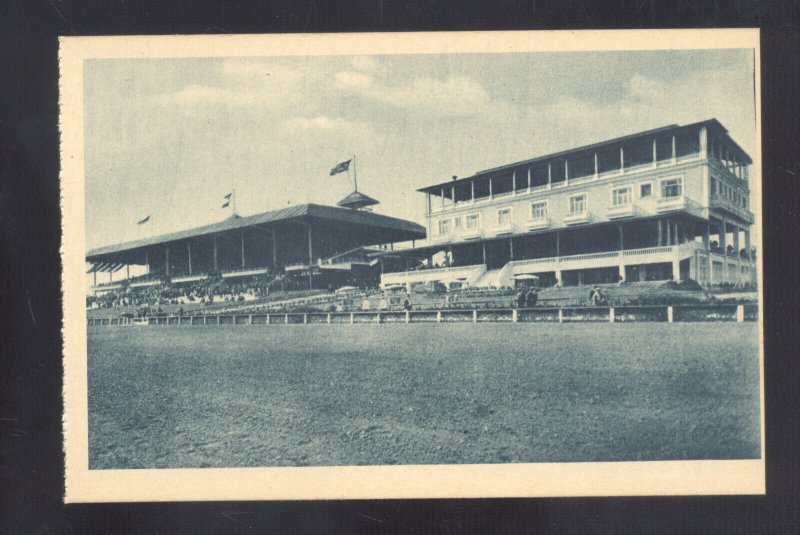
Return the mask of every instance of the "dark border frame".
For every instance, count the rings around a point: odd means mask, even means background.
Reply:
[[[355,532],[370,531],[479,532],[498,531],[573,532],[794,532],[800,530],[800,473],[798,469],[798,361],[795,354],[797,308],[800,296],[794,264],[800,158],[797,86],[800,33],[797,24],[799,7],[787,1],[734,0],[730,2],[633,0],[592,4],[571,0],[504,0],[492,3],[420,0],[392,4],[384,0],[243,2],[235,6],[209,0],[165,2],[109,2],[38,0],[2,3],[0,11],[0,279],[0,526],[8,533],[211,532]],[[765,343],[767,496],[763,497],[702,497],[353,501],[331,502],[253,502],[150,504],[63,505],[62,409],[58,99],[58,35],[469,30],[659,28],[671,27],[760,27],[762,31],[762,99],[765,289]]]

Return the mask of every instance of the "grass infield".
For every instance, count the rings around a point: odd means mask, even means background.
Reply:
[[[550,324],[332,325],[287,325],[180,327],[90,327],[88,343],[90,469],[145,468],[605,461],[759,458],[760,452],[757,324],[736,323],[688,324]]]

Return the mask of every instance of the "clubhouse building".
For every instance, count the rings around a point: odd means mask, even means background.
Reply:
[[[513,286],[518,279],[539,280],[541,285],[573,285],[616,282],[693,279],[706,287],[725,283],[737,285],[755,282],[755,261],[750,239],[754,218],[751,208],[748,166],[753,162],[716,119],[685,125],[672,125],[478,172],[471,177],[452,179],[420,189],[426,204],[426,244],[408,249],[383,252],[384,257],[415,259],[422,264],[414,269],[381,274],[381,287],[436,281],[451,286],[492,287]]]

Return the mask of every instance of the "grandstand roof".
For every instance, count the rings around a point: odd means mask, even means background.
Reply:
[[[311,220],[327,224],[343,224],[351,228],[355,226],[361,229],[360,239],[361,245],[373,245],[393,241],[398,242],[424,238],[427,234],[423,226],[410,221],[364,211],[314,204],[304,204],[245,217],[233,216],[221,222],[195,228],[97,248],[88,251],[86,257],[87,261],[95,261],[104,256],[130,251],[150,246],[260,225],[276,224],[307,221]]]
[[[729,137],[727,129],[716,119],[710,119],[703,121],[686,125],[674,124],[607,140],[558,152],[548,154],[533,158],[479,171],[470,176],[444,181],[416,190],[423,193],[428,192],[435,193],[439,188],[500,172],[507,171],[520,166],[535,164],[556,158],[560,158],[595,150],[640,138],[646,138],[658,134],[696,128],[704,126],[715,133],[727,136],[727,141],[747,164],[752,164],[752,159],[738,144]]]

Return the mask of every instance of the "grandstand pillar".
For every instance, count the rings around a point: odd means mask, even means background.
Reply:
[[[165,248],[165,272],[168,277],[170,274],[170,269],[169,252],[169,248],[167,245]]]
[[[680,258],[677,253],[673,256],[672,265],[672,272],[673,280],[677,282],[681,281],[680,276]]]
[[[308,229],[308,245],[309,267],[308,271],[309,285],[309,290],[313,289],[313,281],[312,268],[313,258],[312,235],[312,231],[310,223]]]
[[[130,279],[130,265],[128,264],[126,264],[126,279]]]
[[[552,185],[552,167],[550,162],[548,162],[548,168],[547,166],[548,171],[548,175],[547,190],[551,189]]]
[[[594,177],[597,178],[598,174],[599,167],[598,164],[598,156],[596,152],[594,154]]]
[[[666,224],[666,245],[672,245],[672,240],[671,229],[672,227],[671,222],[668,218],[665,222]]]
[[[652,144],[652,164],[653,168],[655,168],[657,164],[657,140],[658,139],[654,138]]]
[[[510,261],[513,261],[514,259],[514,253],[513,242],[513,238],[509,238],[509,255]]]
[[[97,286],[97,273],[96,269],[93,268],[92,275],[93,273],[93,286]]]
[[[218,235],[214,233],[213,238],[213,269],[215,273],[219,271],[218,264]]]
[[[192,275],[192,261],[191,246],[191,242],[187,240],[187,249],[188,265],[188,269],[189,275]]]
[[[662,246],[663,235],[662,226],[662,221],[661,219],[657,219],[657,246]]]
[[[246,264],[245,261],[245,251],[244,234],[244,230],[242,230],[241,235],[241,268],[244,269]]]
[[[556,257],[560,257],[560,234],[557,230],[556,233]]]
[[[491,200],[493,197],[493,185],[492,178],[490,175],[489,180],[489,196]]]
[[[623,174],[624,172],[624,149],[621,145],[620,150],[620,170]]]
[[[671,155],[672,165],[676,164],[676,138],[673,134],[672,138],[671,149]]]
[[[708,145],[708,141],[707,130],[705,126],[700,128],[699,135],[699,149],[702,159],[707,159]]]
[[[721,220],[719,227],[719,245],[722,250],[722,254],[725,255],[727,254],[727,227],[725,218],[723,217]]]
[[[747,256],[748,260],[752,260],[751,256],[751,237],[750,230],[744,230],[744,240],[745,244],[744,246]]]
[[[277,237],[276,232],[273,228],[271,231],[272,237],[272,256],[273,270],[277,272],[277,241],[276,243]]]
[[[483,264],[486,264],[487,262],[486,245],[484,241],[481,242],[482,248],[482,254]]]
[[[710,242],[711,226],[710,221],[707,221],[705,227],[705,232],[703,236],[703,242],[705,246],[706,250],[710,250]]]

